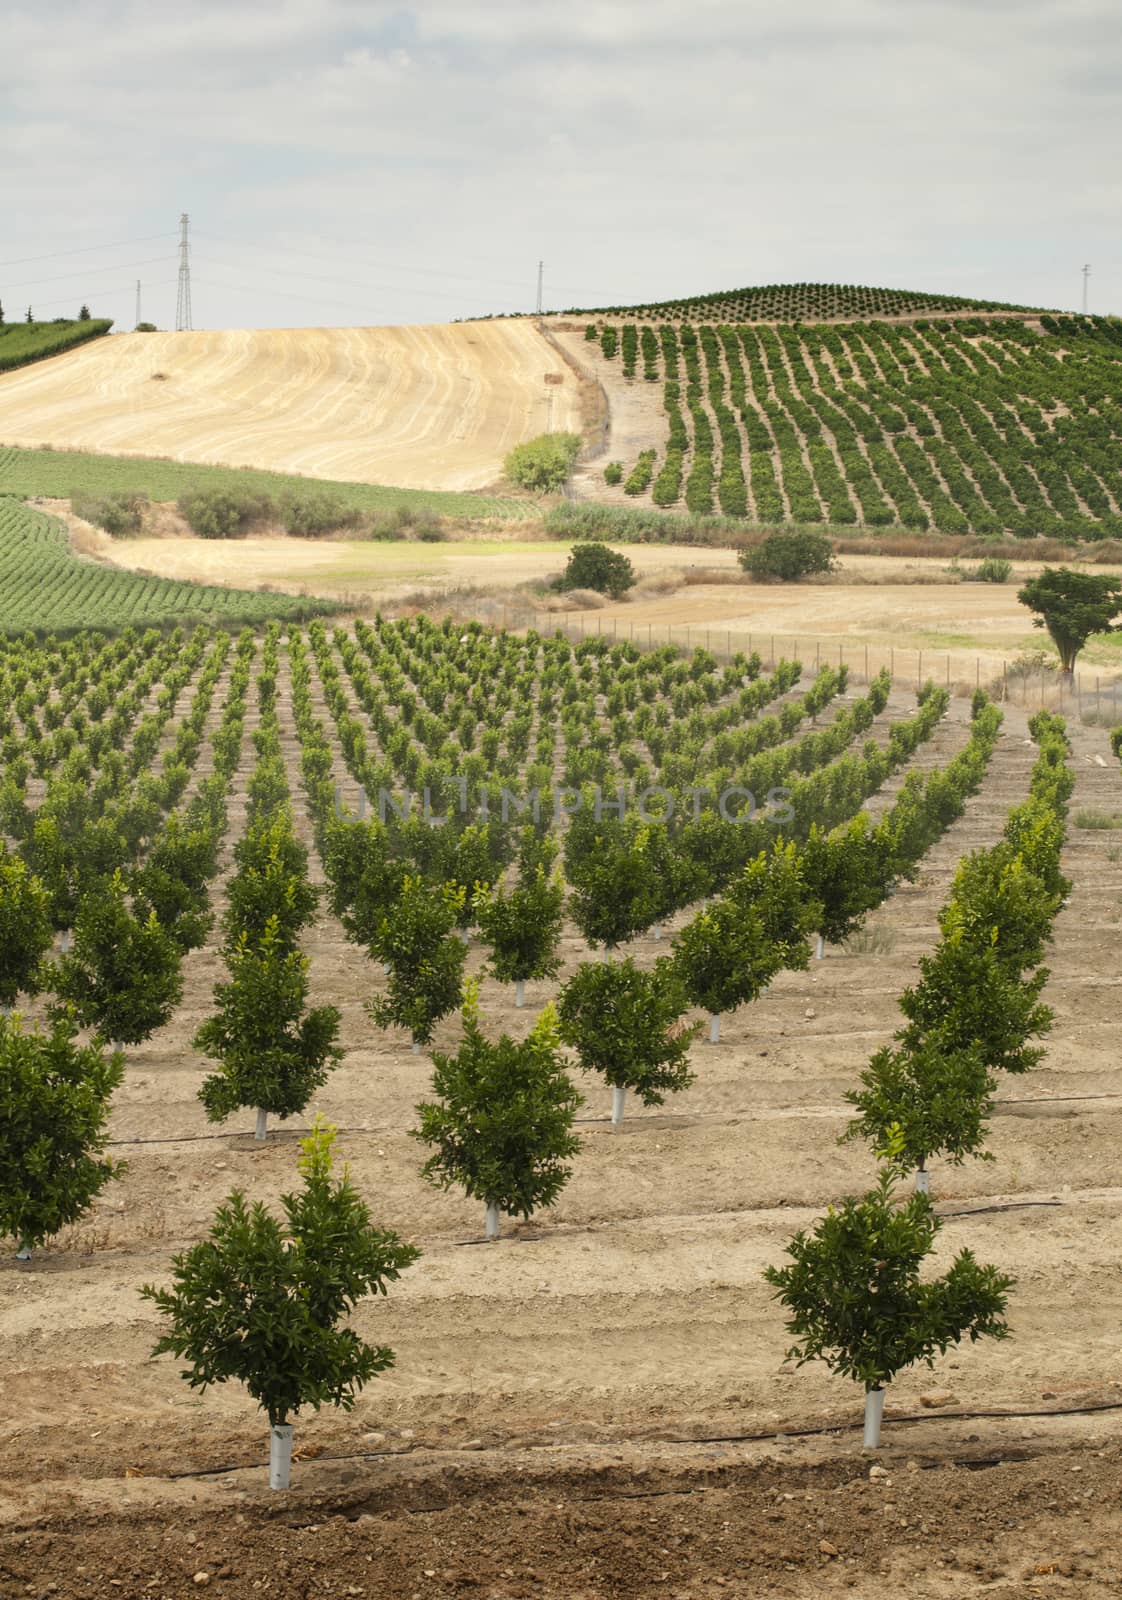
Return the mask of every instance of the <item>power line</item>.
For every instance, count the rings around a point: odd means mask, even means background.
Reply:
[[[165,233],[156,234],[122,241],[114,241],[101,245],[83,246],[72,250],[49,252],[43,255],[15,259],[0,263],[1,269],[42,260],[49,260],[81,253],[87,253],[102,249],[117,248],[136,243],[149,242],[155,239],[167,239],[169,244],[174,237]]]
[[[41,285],[76,279],[85,282],[92,275],[134,269],[141,266],[168,261],[166,254],[161,256],[140,261],[81,269],[39,280],[19,280],[14,283],[5,282],[4,287],[9,290],[18,289],[22,291],[33,290]]]
[[[302,281],[352,288],[369,293],[400,293],[410,296],[431,299],[434,293],[440,292],[481,305],[493,306],[493,300],[471,295],[466,296],[451,288],[442,291],[415,288],[391,283],[361,282],[273,267],[246,268],[237,264],[208,258],[210,263],[222,270],[230,270],[236,272],[259,272],[296,278]],[[264,289],[258,284],[258,289],[263,293],[284,294],[288,292],[277,289]]]
[[[524,289],[524,282],[456,272],[413,265],[397,261],[358,259],[350,256],[345,248],[333,253],[303,250],[282,244],[276,248],[282,254],[338,263],[341,256],[345,257],[349,266],[381,271],[387,267],[404,271],[411,275],[450,279],[472,283],[494,284],[496,288],[506,287]],[[194,237],[242,247],[252,242],[204,232],[200,234],[196,229]],[[594,293],[583,286],[552,285],[557,292],[574,293]],[[465,258],[457,253],[458,259],[486,260],[491,258]],[[255,247],[259,248],[259,241],[255,241]]]
[[[98,294],[106,298],[113,295],[127,295],[134,292],[134,284],[118,285],[108,287],[103,287],[98,290]],[[39,309],[50,309],[56,306],[71,304],[74,297],[69,295],[50,302],[42,302],[36,299],[35,304]],[[175,278],[146,284],[147,288],[158,288],[176,282]]]

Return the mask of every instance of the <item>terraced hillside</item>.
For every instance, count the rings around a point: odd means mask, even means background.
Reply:
[[[585,469],[581,491],[592,498],[612,498],[602,479],[606,459],[621,459],[625,481],[614,497],[742,517],[761,524],[898,525],[915,530],[1102,538],[1122,531],[1122,323],[1045,314],[1038,317],[972,317],[769,326],[601,321],[557,335],[605,384],[614,426],[605,456]]]
[[[637,306],[589,308],[565,314],[698,322],[733,321],[737,322],[848,319],[872,316],[885,317],[972,312],[1021,312],[1031,309],[993,301],[877,287],[838,284],[802,283],[757,286]]]
[[[471,490],[489,485],[501,475],[503,457],[512,446],[547,429],[580,431],[580,384],[531,322],[508,321],[454,326],[162,333],[122,336],[74,352],[67,359],[0,377],[0,444],[143,455],[431,490]]]

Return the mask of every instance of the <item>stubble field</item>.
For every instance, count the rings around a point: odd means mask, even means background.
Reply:
[[[383,980],[326,913],[309,941],[313,996],[341,1007],[347,1058],[312,1105],[341,1127],[340,1148],[379,1222],[420,1245],[424,1256],[384,1302],[359,1312],[360,1331],[397,1349],[397,1367],[363,1393],[355,1412],[300,1419],[292,1495],[265,1488],[263,1419],[235,1389],[192,1395],[169,1360],[149,1360],[157,1326],[136,1293],[144,1281],[166,1281],[170,1254],[196,1238],[233,1185],[269,1200],[293,1185],[298,1133],[287,1129],[255,1149],[249,1124],[214,1134],[195,1097],[205,1064],[188,1046],[222,970],[213,945],[188,957],[185,999],[172,1025],[130,1054],[112,1125],[130,1169],[85,1224],[30,1264],[0,1264],[0,1377],[4,1390],[0,1594],[184,1596],[209,1583],[220,1594],[549,1597],[859,1594],[863,1596],[1069,1593],[1095,1600],[1118,1591],[1121,1463],[1117,1440],[1118,1373],[1122,1089],[1117,1060],[1122,868],[1116,834],[1072,829],[1065,864],[1075,890],[1057,925],[1048,992],[1057,1020],[1043,1067],[1003,1091],[991,1141],[995,1162],[935,1171],[932,1194],[948,1218],[940,1254],[968,1246],[1016,1275],[1012,1342],[953,1351],[933,1375],[911,1371],[890,1390],[882,1479],[870,1480],[857,1426],[861,1396],[820,1368],[788,1369],[781,1315],[760,1275],[793,1231],[870,1177],[868,1151],[834,1142],[846,1119],[841,1094],[898,1023],[895,998],[936,936],[936,916],[961,853],[998,838],[1008,808],[1024,797],[1034,754],[1021,713],[1007,707],[1004,734],[981,790],[906,887],[870,919],[875,950],[831,950],[805,974],[784,974],[765,1001],[728,1019],[721,1045],[695,1044],[696,1084],[660,1112],[637,1112],[611,1131],[604,1086],[589,1082],[576,1175],[552,1212],[484,1247],[476,1207],[421,1183],[412,1109],[428,1088],[427,1058],[372,1027],[362,1005]],[[1122,779],[1100,731],[1074,729],[1074,807],[1119,807]],[[526,1010],[486,979],[481,1002],[488,1031],[524,1032],[555,985],[529,985]],[[965,743],[966,702],[958,702],[913,766],[943,765]],[[301,793],[285,671],[278,707],[292,792]],[[248,764],[235,783],[226,860],[243,813]],[[565,932],[566,974],[588,952],[571,927]],[[895,690],[876,734],[915,705]],[[648,963],[667,948],[647,936],[631,952]],[[954,1396],[929,1412],[919,1397],[935,1384]],[[894,779],[868,808],[876,815],[900,784]]]
[[[376,328],[210,331],[113,336],[0,378],[0,441],[9,445],[169,457],[178,461],[240,466],[420,489],[472,490],[489,485],[500,475],[503,457],[516,444],[552,427],[580,431],[580,389],[575,375],[527,319],[473,324]]]

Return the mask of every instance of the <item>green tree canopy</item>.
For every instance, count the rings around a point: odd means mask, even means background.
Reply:
[[[933,1366],[935,1356],[963,1338],[1008,1337],[1005,1310],[1013,1280],[991,1266],[980,1266],[969,1249],[958,1252],[945,1275],[925,1282],[919,1275],[941,1225],[926,1195],[916,1194],[899,1206],[893,1197],[891,1173],[884,1172],[873,1190],[830,1208],[811,1231],[798,1231],[786,1248],[791,1261],[783,1267],[767,1267],[764,1276],[789,1314],[787,1329],[797,1340],[786,1356],[800,1365],[816,1358],[870,1390],[883,1388],[900,1371],[918,1362]]]
[[[582,1100],[563,1067],[555,1008],[546,1005],[527,1039],[520,1044],[504,1034],[493,1044],[484,1036],[479,1023],[476,987],[470,987],[462,1012],[464,1035],[459,1049],[451,1055],[434,1052],[433,1092],[437,1099],[417,1105],[419,1125],[412,1135],[434,1150],[422,1167],[422,1175],[442,1188],[461,1186],[467,1195],[483,1202],[490,1212],[503,1212],[527,1218],[537,1209],[553,1204],[571,1175],[570,1161],[580,1147],[572,1123]]]
[[[1122,611],[1122,581],[1115,575],[1081,572],[1066,567],[1056,568],[1045,567],[1039,575],[1029,580],[1018,592],[1018,600],[1035,613],[1032,625],[1046,629],[1059,653],[1063,671],[1072,673],[1078,655],[1091,636],[1120,631],[1113,621]]]
[[[75,1043],[72,1026],[61,1022],[49,1033],[23,1031],[18,1018],[0,1017],[0,1233],[15,1237],[23,1253],[45,1242],[62,1228],[79,1220],[108,1182],[125,1171],[124,1164],[105,1156],[111,1096],[121,1082],[125,1065],[120,1054],[107,1054],[99,1044],[84,1046]]]
[[[251,1204],[238,1189],[219,1207],[208,1237],[173,1258],[173,1287],[163,1290],[147,1284],[141,1291],[169,1324],[152,1354],[171,1353],[188,1366],[182,1376],[197,1390],[231,1380],[241,1382],[275,1426],[284,1425],[304,1407],[331,1404],[350,1410],[365,1383],[395,1362],[392,1349],[367,1345],[346,1322],[364,1296],[382,1294],[420,1254],[393,1233],[377,1230],[345,1167],[341,1181],[332,1179],[334,1129],[319,1122],[302,1145],[303,1190],[281,1196],[282,1219],[277,1219],[261,1201]]]

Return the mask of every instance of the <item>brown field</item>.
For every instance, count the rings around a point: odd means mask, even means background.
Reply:
[[[929,557],[842,555],[838,572],[825,582],[768,585],[742,580],[734,550],[691,546],[621,545],[640,577],[640,584],[626,600],[567,617],[541,615],[541,625],[612,634],[637,641],[703,644],[716,650],[757,648],[823,658],[836,659],[840,650],[851,667],[891,665],[913,677],[919,672],[950,674],[952,681],[1002,673],[1003,663],[1050,646],[1017,599],[1018,584],[1039,569],[1040,563],[1017,562],[1013,580],[1004,585],[952,582],[947,561]],[[281,536],[222,542],[186,537],[116,540],[70,516],[65,502],[51,502],[50,508],[68,520],[76,548],[98,559],[156,575],[243,587],[269,586],[391,607],[404,598],[429,597],[434,602],[464,588],[489,594],[486,617],[500,616],[509,591],[554,577],[563,569],[570,546],[557,541],[527,540],[517,532],[432,543],[366,541],[302,541]],[[1122,673],[1122,640],[1092,640],[1081,658],[1081,682],[1093,692],[1096,678]],[[522,595],[520,606],[534,605],[533,595]]]
[[[222,969],[213,946],[188,958],[185,1001],[172,1026],[131,1053],[112,1128],[131,1166],[84,1224],[26,1265],[0,1257],[0,1595],[182,1597],[206,1587],[224,1597],[352,1595],[413,1600],[755,1597],[1049,1595],[1105,1600],[1122,1587],[1118,1360],[1122,1086],[1117,1056],[1122,835],[1073,829],[1066,855],[1074,895],[1058,921],[1047,998],[1057,1013],[1046,1062],[1028,1080],[1004,1085],[988,1162],[935,1170],[932,1195],[947,1218],[940,1259],[966,1245],[1017,1275],[1010,1342],[953,1349],[932,1374],[910,1371],[890,1391],[881,1480],[860,1448],[858,1392],[820,1367],[786,1366],[784,1326],[759,1273],[829,1201],[868,1182],[869,1152],[835,1142],[845,1123],[844,1090],[899,1021],[895,998],[936,938],[936,916],[961,853],[996,839],[1009,807],[1024,796],[1034,752],[1014,708],[984,786],[907,887],[873,916],[879,953],[833,949],[806,974],[785,974],[765,1001],[728,1019],[721,1045],[695,1044],[696,1085],[659,1112],[635,1110],[611,1132],[604,1086],[589,1082],[575,1176],[553,1211],[483,1247],[478,1207],[423,1185],[409,1128],[428,1081],[428,1061],[370,1024],[362,1004],[383,980],[327,914],[309,939],[314,996],[341,1006],[347,1057],[313,1105],[341,1127],[340,1147],[379,1221],[420,1244],[424,1256],[383,1303],[360,1308],[358,1329],[397,1350],[397,1367],[366,1389],[355,1411],[300,1419],[292,1493],[269,1495],[263,1420],[240,1390],[192,1393],[170,1359],[149,1359],[157,1328],[139,1285],[167,1279],[169,1255],[194,1240],[234,1184],[270,1201],[295,1182],[296,1130],[254,1147],[249,1113],[216,1135],[195,1097],[205,1065],[188,1044]],[[1122,776],[1101,732],[1076,729],[1074,806],[1119,807]],[[509,991],[485,979],[481,1006],[490,1028],[523,1033],[555,985],[530,985],[527,1010],[514,1011]],[[965,702],[959,701],[916,765],[942,765],[964,742]],[[294,793],[299,791],[284,669],[279,700]],[[878,732],[915,702],[897,690]],[[668,947],[644,938],[632,952],[647,963]],[[243,764],[231,812],[236,833],[248,774]],[[586,953],[569,928],[566,971]],[[920,1397],[936,1385],[951,1395],[930,1411]]]
[[[550,403],[554,428],[581,431],[581,389],[573,373],[527,319],[446,326],[227,331],[110,336],[60,357],[0,377],[0,440],[10,445],[68,448],[274,470],[423,489],[478,490],[500,477],[503,457],[514,444],[545,431]]]

